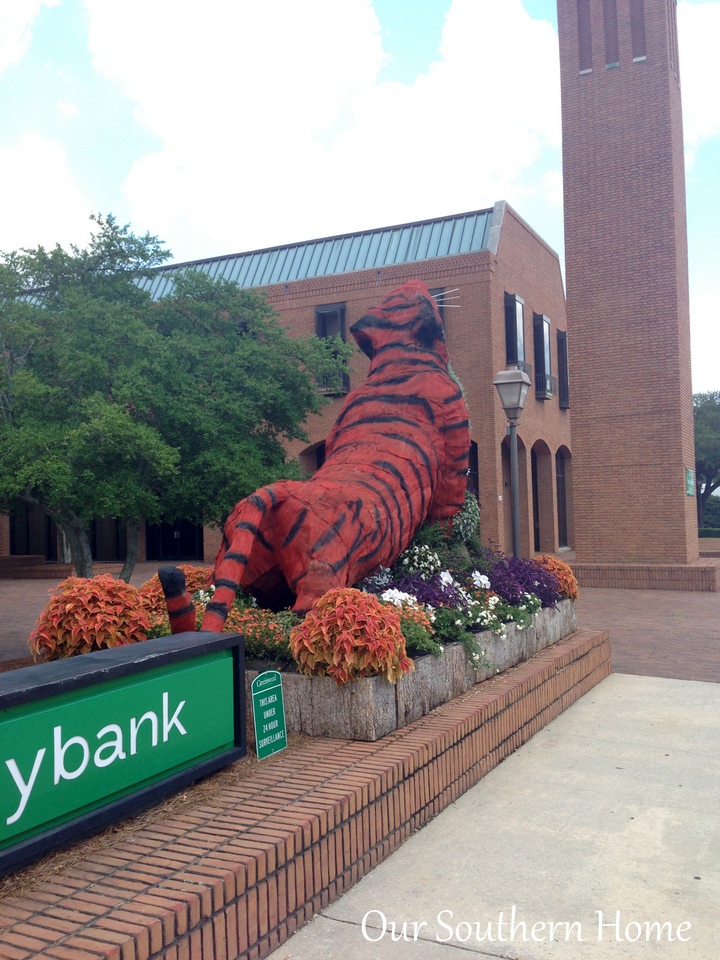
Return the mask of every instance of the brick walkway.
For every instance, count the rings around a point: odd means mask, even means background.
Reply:
[[[52,579],[22,580],[0,579],[0,670],[11,661],[28,660],[27,638],[32,630],[37,618],[48,601],[50,592],[58,582]],[[157,571],[158,563],[143,563],[137,565],[130,582],[138,586],[153,575]]]
[[[609,631],[612,648],[613,672],[688,680],[720,682],[720,592],[698,592],[583,588],[577,603],[578,625],[587,628],[601,628]]]
[[[612,664],[614,672],[679,679],[720,682],[720,593],[586,588],[581,591],[578,609],[578,626],[609,630],[612,647]],[[48,591],[55,585],[51,580],[22,581],[0,580],[0,666],[28,657],[26,641],[36,619],[48,599]],[[137,566],[131,582],[139,586],[155,572],[157,564],[144,563]]]

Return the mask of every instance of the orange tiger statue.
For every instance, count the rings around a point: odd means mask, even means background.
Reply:
[[[448,371],[449,361],[441,318],[425,283],[412,280],[392,291],[350,328],[358,345],[371,361],[366,383],[350,393],[326,441],[326,459],[314,476],[306,481],[281,481],[262,488],[238,503],[227,520],[212,579],[215,589],[202,621],[202,631],[220,632],[239,587],[257,596],[262,604],[276,609],[290,605],[297,612],[308,612],[314,601],[333,588],[351,586],[383,566],[388,568],[409,543],[424,520],[447,522],[463,507],[470,445],[468,414],[461,390]],[[195,629],[195,611],[181,570],[165,566],[158,572],[164,589],[173,633]]]

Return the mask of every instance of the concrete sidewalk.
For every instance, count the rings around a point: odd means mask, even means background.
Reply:
[[[720,685],[613,674],[532,739],[274,953],[270,960],[332,960],[343,955],[358,960],[458,960],[468,956],[512,958],[516,960],[659,957],[669,960],[714,960],[720,939],[720,848],[717,805],[720,794]]]

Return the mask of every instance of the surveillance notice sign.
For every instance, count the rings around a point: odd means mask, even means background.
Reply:
[[[276,670],[262,672],[252,682],[251,687],[257,758],[263,759],[284,749],[287,745],[287,737],[281,674]]]

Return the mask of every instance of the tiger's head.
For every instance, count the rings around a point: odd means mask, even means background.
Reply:
[[[409,281],[387,294],[377,305],[367,312],[349,329],[361,350],[372,360],[381,351],[400,346],[430,351],[447,366],[449,360],[442,321],[434,301],[426,284],[420,281]]]

